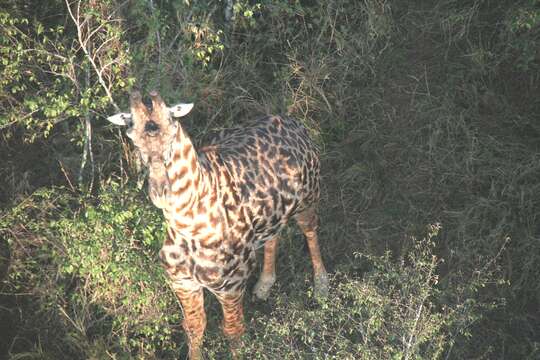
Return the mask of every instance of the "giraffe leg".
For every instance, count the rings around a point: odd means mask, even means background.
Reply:
[[[242,346],[242,342],[241,338],[245,331],[243,308],[243,300],[244,290],[240,292],[226,293],[220,293],[216,295],[222,306],[224,318],[223,321],[223,332],[229,341],[232,354],[234,359],[239,359],[238,351]]]
[[[277,255],[278,245],[278,238],[277,236],[272,239],[266,242],[264,246],[264,260],[263,269],[261,274],[254,288],[253,292],[258,299],[265,300],[269,297],[270,290],[276,280],[275,260]]]
[[[305,234],[312,262],[314,273],[314,285],[315,295],[324,297],[328,295],[329,280],[321,255],[319,247],[317,231],[319,226],[319,218],[315,207],[310,207],[295,216],[297,223],[304,234]]]
[[[190,288],[175,287],[175,292],[181,303],[183,310],[184,319],[182,325],[186,333],[189,347],[189,360],[198,360],[203,359],[201,348],[203,336],[207,321],[204,306],[204,302],[203,289],[199,287],[198,289],[194,290]]]

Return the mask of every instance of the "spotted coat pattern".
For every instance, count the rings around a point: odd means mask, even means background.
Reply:
[[[315,273],[315,289],[323,295],[327,290],[327,276],[320,254],[317,239],[318,218],[317,207],[320,192],[319,177],[320,167],[318,151],[301,122],[285,116],[269,116],[261,118],[244,127],[224,130],[212,135],[206,145],[196,148],[180,124],[172,120],[160,96],[152,92],[153,112],[148,111],[140,100],[140,94],[132,95],[131,116],[128,133],[150,169],[149,190],[152,201],[162,209],[168,225],[167,236],[159,255],[184,309],[184,326],[190,347],[190,358],[197,359],[201,357],[200,347],[206,323],[202,289],[205,288],[217,296],[223,307],[224,317],[223,330],[231,340],[232,353],[244,330],[242,300],[248,278],[254,269],[256,260],[255,249],[265,246],[263,272],[255,288],[255,295],[265,299],[275,279],[275,259],[277,248],[277,235],[292,216],[306,235]]]

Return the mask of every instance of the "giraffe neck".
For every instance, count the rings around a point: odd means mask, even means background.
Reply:
[[[198,155],[189,136],[179,123],[175,139],[171,146],[171,150],[167,167],[167,174],[169,179],[171,192],[169,196],[170,206],[169,211],[177,215],[182,215],[189,212],[190,210],[199,199],[200,195],[210,184],[206,184],[207,180],[198,158]]]

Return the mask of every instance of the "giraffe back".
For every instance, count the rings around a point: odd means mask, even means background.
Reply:
[[[184,283],[192,281],[194,286],[203,286],[214,292],[236,291],[243,288],[255,264],[255,250],[267,241],[277,235],[291,217],[319,199],[319,157],[317,148],[310,138],[305,127],[294,119],[277,116],[269,116],[259,119],[246,127],[227,129],[213,134],[205,145],[198,148],[197,155],[201,170],[204,174],[196,202],[192,208],[184,209],[180,217],[180,210],[164,211],[169,224],[169,237],[165,242],[160,255],[170,276]]]
[[[214,172],[221,173],[216,168],[226,167],[231,175],[231,194],[225,194],[224,204],[229,213],[244,209],[253,226],[253,234],[246,242],[252,241],[256,249],[260,247],[265,241],[274,236],[287,222],[289,218],[314,202],[318,200],[320,192],[319,176],[320,172],[319,152],[304,126],[296,120],[288,117],[268,116],[257,120],[245,127],[222,130],[210,138],[208,147],[201,148],[201,155],[210,151],[217,152],[221,162],[212,164]]]

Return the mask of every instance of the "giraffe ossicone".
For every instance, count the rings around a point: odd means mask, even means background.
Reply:
[[[224,317],[223,332],[231,339],[232,352],[245,330],[242,303],[248,278],[255,268],[255,249],[264,246],[264,261],[261,277],[254,290],[255,296],[266,299],[276,278],[275,271],[279,232],[293,217],[306,237],[314,271],[315,294],[324,296],[328,291],[328,278],[320,253],[317,233],[319,222],[317,211],[320,194],[320,164],[318,150],[303,124],[287,116],[265,116],[242,127],[223,130],[212,135],[203,146],[196,147],[181,125],[172,118],[186,116],[193,109],[193,104],[183,104],[167,107],[157,92],[149,93],[152,101],[151,110],[143,104],[141,93],[133,92],[130,98],[130,113],[115,114],[107,119],[115,125],[127,126],[127,134],[132,140],[144,163],[149,169],[149,193],[151,201],[162,210],[168,226],[167,235],[159,255],[183,308],[184,315],[183,326],[187,336],[190,359],[200,359],[203,335],[206,325],[203,294],[204,287],[215,295],[222,305]]]

